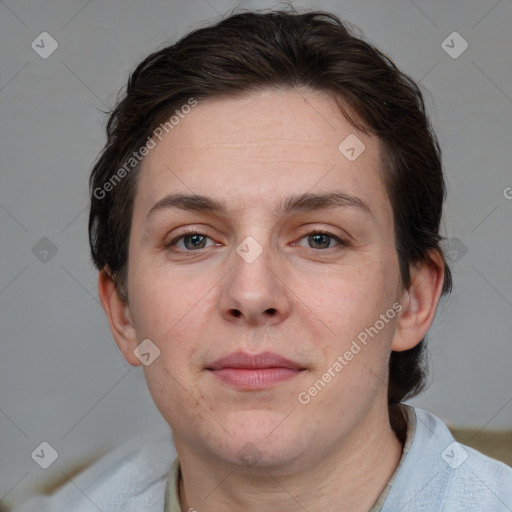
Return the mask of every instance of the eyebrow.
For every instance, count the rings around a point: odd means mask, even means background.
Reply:
[[[295,195],[291,195],[281,200],[274,212],[275,214],[282,215],[297,212],[312,212],[338,208],[355,207],[367,214],[373,216],[372,212],[369,207],[364,201],[357,197],[340,192],[330,192],[328,193],[306,193]],[[223,215],[227,213],[227,208],[224,202],[207,196],[195,194],[171,194],[164,197],[151,207],[146,216],[148,218],[157,212],[165,210],[179,209],[193,212]]]

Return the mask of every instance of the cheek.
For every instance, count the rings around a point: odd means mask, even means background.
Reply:
[[[211,306],[211,295],[205,293],[212,288],[213,284],[195,282],[194,280],[170,276],[159,275],[149,272],[145,275],[134,273],[133,283],[135,291],[132,308],[138,340],[149,339],[160,349],[160,356],[144,370],[149,389],[155,400],[160,396],[157,403],[163,402],[174,403],[183,393],[184,389],[195,389],[194,383],[202,368],[199,361],[205,361],[205,354],[212,345],[208,337],[212,333],[208,329],[207,321],[211,314],[207,311]]]
[[[161,413],[171,425],[177,416],[199,414],[198,402],[203,402],[197,383],[202,369],[200,362],[205,359],[204,352],[210,349],[207,320],[210,316],[207,311],[211,306],[211,296],[205,293],[212,288],[213,284],[201,283],[171,275],[156,274],[149,272],[144,276],[134,275],[134,285],[137,292],[134,301],[134,321],[139,339],[149,338],[160,349],[160,356],[150,365],[143,368],[149,392]],[[169,416],[169,410],[174,413]]]
[[[182,424],[184,419],[193,424],[204,421],[205,409],[212,409],[203,395],[194,384],[178,371],[180,366],[173,363],[163,354],[149,366],[144,367],[144,374],[147,387],[156,407],[172,429],[185,430],[189,427]]]
[[[336,403],[336,410],[353,405],[362,398],[362,388],[369,397],[378,393],[387,377],[390,347],[396,321],[396,312],[392,307],[396,300],[396,283],[390,278],[395,272],[386,273],[384,268],[377,263],[370,269],[331,281],[323,298],[315,294],[317,302],[314,307],[322,314],[325,322],[329,327],[329,335],[315,344],[316,350],[322,354],[321,363],[316,368],[311,380],[312,385],[319,380],[332,382],[327,393],[322,391],[318,406],[322,403]],[[330,368],[331,374],[326,375]],[[380,318],[387,313],[383,320]]]
[[[345,267],[340,271],[327,274],[323,278],[307,279],[297,286],[296,294],[310,311],[314,312],[317,319],[321,320],[327,331],[336,338],[351,339],[355,336],[364,328],[372,324],[379,318],[379,314],[384,312],[391,306],[393,294],[393,286],[389,283],[384,266],[375,262],[367,266]]]
[[[177,336],[176,332],[182,332],[185,328],[190,334],[184,340],[192,337],[194,331],[200,327],[196,321],[197,317],[202,318],[200,312],[208,298],[207,291],[212,288],[214,281],[206,277],[200,282],[187,276],[169,272],[163,272],[150,266],[149,262],[133,269],[131,284],[135,293],[131,299],[135,325],[138,333],[166,344],[168,339],[182,339],[184,336]]]

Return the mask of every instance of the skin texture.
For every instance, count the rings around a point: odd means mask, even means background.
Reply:
[[[99,272],[99,294],[117,344],[130,365],[142,365],[132,352],[142,340],[149,338],[161,351],[160,357],[143,369],[152,398],[172,429],[183,474],[180,495],[182,510],[249,511],[366,511],[371,508],[399,462],[402,447],[389,424],[387,402],[387,366],[391,350],[404,350],[415,346],[430,328],[441,291],[444,267],[437,252],[425,263],[412,268],[412,287],[408,290],[402,289],[395,245],[392,211],[383,183],[379,139],[359,133],[340,113],[331,97],[306,89],[262,90],[242,97],[201,101],[145,158],[139,175],[129,247],[128,304],[121,302],[107,272]],[[295,377],[258,391],[240,390],[222,382],[206,369],[214,360],[238,350],[255,355],[268,350],[300,363],[305,370]],[[299,403],[298,394],[309,389],[349,348],[359,333],[370,327],[397,301],[403,307],[308,404]],[[368,205],[369,211],[353,206],[314,212],[276,213],[275,208],[288,194],[335,192],[353,195]],[[220,214],[165,210],[146,216],[153,205],[170,193],[201,194],[226,202],[227,212]],[[362,154],[352,163],[338,149],[339,143],[353,133],[366,145]],[[235,250],[248,235],[257,241],[263,252],[249,264]],[[181,238],[172,248],[164,246],[193,228],[207,237],[196,250],[191,240]],[[338,237],[318,240],[307,236],[314,228]],[[256,463],[248,466],[242,454],[252,453]]]

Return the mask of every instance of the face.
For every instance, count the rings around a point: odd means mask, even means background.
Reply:
[[[256,92],[237,99],[218,99],[201,102],[147,154],[139,174],[129,247],[129,309],[135,332],[132,349],[146,338],[160,349],[160,356],[144,369],[149,390],[160,412],[172,428],[177,446],[231,464],[241,464],[252,455],[262,466],[298,465],[323,456],[387,405],[387,366],[402,297],[391,206],[383,184],[378,139],[362,134],[343,118],[333,100],[321,93],[302,89]],[[166,200],[167,195],[204,195],[219,208],[213,210],[207,202],[195,204]],[[364,151],[356,158],[360,146],[353,152],[338,146],[350,135],[364,144]]]

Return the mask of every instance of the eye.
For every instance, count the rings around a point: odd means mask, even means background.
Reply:
[[[319,230],[315,230],[302,237],[301,240],[306,239],[308,243],[310,248],[315,249],[328,249],[334,247],[330,244],[333,240],[337,241],[339,246],[346,246],[349,244],[337,236],[327,231]]]
[[[204,234],[199,232],[194,231],[190,231],[179,236],[175,238],[165,245],[166,248],[172,251],[177,250],[173,248],[177,247],[181,251],[188,252],[192,252],[199,249],[204,249],[206,246],[206,241],[207,239],[211,240],[211,238]],[[183,242],[184,246],[180,247],[177,245],[181,242]]]
[[[214,243],[207,246],[207,240],[214,241],[205,234],[198,231],[189,231],[171,240],[164,248],[174,252],[195,252],[216,244]],[[311,249],[321,250],[330,249],[337,246],[348,246],[348,243],[332,233],[324,230],[315,230],[303,236],[300,240],[307,239],[308,244]],[[331,244],[334,240],[338,244]],[[294,245],[303,245],[301,244],[291,244]]]

